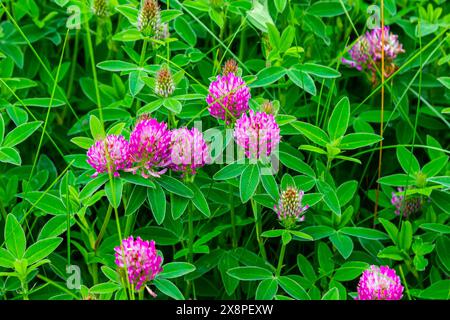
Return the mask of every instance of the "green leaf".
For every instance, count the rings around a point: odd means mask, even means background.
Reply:
[[[306,278],[312,282],[316,282],[315,281],[317,277],[316,274],[312,265],[307,258],[303,255],[298,253],[297,258],[297,265],[300,271],[303,275]]]
[[[65,105],[65,102],[61,100],[57,99],[45,98],[25,98],[27,99],[22,99],[22,103],[27,106],[30,107],[30,106],[35,107],[48,108],[49,106],[53,108]]]
[[[16,259],[10,252],[2,248],[0,248],[0,267],[13,269],[14,267],[14,263]]]
[[[450,214],[450,193],[441,191],[435,190],[431,193],[431,199],[435,205],[441,209],[444,213]]]
[[[365,262],[353,261],[349,262],[347,262],[342,265],[339,269],[337,269],[333,277],[335,280],[340,281],[350,281],[355,279],[361,275],[363,271],[364,271],[369,268],[369,264]]]
[[[134,213],[142,206],[145,201],[147,192],[146,193],[146,188],[137,185],[132,188],[132,191],[126,206],[125,213],[126,216],[132,215]]]
[[[345,7],[345,8],[338,2],[336,2],[320,1],[313,4],[309,7],[308,7],[307,11],[309,14],[321,17],[332,17],[340,15],[345,13],[345,9],[349,10],[352,7]]]
[[[240,196],[243,203],[247,202],[254,194],[259,183],[259,178],[260,180],[258,166],[256,165],[249,165],[243,172],[240,179],[240,187],[239,185],[240,192]]]
[[[282,13],[284,10],[286,6],[287,2],[287,0],[274,0],[275,7],[278,13]]]
[[[194,197],[192,198],[192,202],[197,209],[203,214],[207,217],[210,217],[211,214],[209,206],[207,201],[203,193],[200,188],[196,185],[194,184],[190,184],[191,188],[194,192]]]
[[[374,229],[367,228],[361,227],[345,227],[341,229],[340,228],[339,232],[352,236],[371,240],[384,240],[389,238],[387,234],[378,230]]]
[[[223,284],[228,295],[231,296],[235,291],[239,285],[239,281],[235,278],[230,276],[227,272],[228,270],[239,266],[239,261],[230,251],[223,254],[218,264],[218,269],[219,269]]]
[[[395,186],[407,186],[415,184],[415,180],[411,177],[405,174],[394,174],[387,176],[383,177],[378,180],[378,183],[386,185]]]
[[[304,72],[323,78],[337,78],[341,76],[341,74],[337,71],[336,70],[326,66],[310,63],[306,63],[302,65],[298,67],[298,68]]]
[[[295,38],[295,28],[292,26],[287,26],[284,30],[281,37],[280,42],[280,46],[279,48],[280,52],[285,52],[289,50]]]
[[[69,218],[64,215],[59,215],[51,218],[42,228],[39,234],[38,239],[39,240],[41,240],[49,238],[54,238],[61,234],[65,231],[67,230],[68,223],[68,219]],[[75,221],[74,222],[73,216],[70,220],[70,225],[73,225]]]
[[[311,300],[310,296],[307,293],[301,285],[294,280],[290,278],[287,276],[281,276],[276,280],[278,280],[278,284],[282,287],[284,291],[294,298],[298,300]]]
[[[0,114],[0,145],[1,147],[4,137],[5,129],[5,125],[4,120],[2,114]]]
[[[182,110],[182,105],[177,99],[173,98],[166,98],[164,99],[163,100],[163,106],[170,111],[171,111],[176,114],[180,113]]]
[[[197,37],[196,34],[190,24],[181,16],[180,16],[175,20],[174,27],[176,32],[180,35],[182,39],[188,43],[191,47],[195,47],[197,41]]]
[[[13,214],[8,214],[6,221],[4,232],[4,237],[7,250],[16,258],[19,259],[23,257],[25,251],[26,245],[26,239],[25,234],[23,229],[16,218]]]
[[[135,28],[131,29],[127,29],[114,34],[114,35],[111,40],[118,41],[127,42],[131,41],[134,42],[143,39],[143,37],[140,31]]]
[[[161,225],[164,220],[165,216],[166,208],[166,197],[164,192],[162,188],[157,184],[156,184],[154,189],[147,189],[147,196],[150,206],[151,210],[156,221],[158,225]]]
[[[0,147],[0,162],[9,163],[15,165],[21,165],[21,158],[19,153],[15,148],[5,147]]]
[[[285,68],[278,66],[272,66],[274,67],[269,67],[262,70],[255,76],[257,76],[257,80],[249,85],[249,87],[255,88],[256,87],[261,87],[269,85],[277,81],[286,74],[286,72]]]
[[[342,139],[338,147],[345,150],[357,149],[358,148],[368,146],[378,142],[382,140],[382,139],[379,135],[375,134],[365,133],[350,133],[352,134],[345,135]]]
[[[67,215],[67,210],[64,204],[61,199],[51,194],[37,191],[32,191],[25,194],[19,194],[18,196],[28,201],[34,206],[39,209],[47,213],[54,215]]]
[[[246,169],[247,165],[243,164],[236,163],[232,163],[224,167],[214,174],[213,179],[216,180],[227,180],[241,175],[244,170]]]
[[[333,228],[326,226],[309,226],[305,228],[304,227],[303,231],[312,236],[314,240],[319,240],[321,239],[329,236],[336,232]]]
[[[276,229],[274,230],[268,230],[261,233],[261,237],[266,237],[270,238],[277,237],[281,237],[284,232],[284,230],[280,229]]]
[[[268,34],[269,38],[270,46],[274,49],[279,50],[280,46],[280,41],[281,41],[279,32],[275,25],[271,23],[267,23]]]
[[[266,191],[274,200],[278,200],[279,194],[278,190],[278,186],[275,179],[273,175],[269,174],[261,174],[260,177],[263,186]]]
[[[288,76],[291,81],[297,86],[301,88],[310,94],[314,96],[316,95],[317,91],[314,81],[310,75],[298,69],[298,68],[293,67],[291,68],[286,70]]]
[[[81,191],[79,195],[80,200],[83,202],[89,198],[104,184],[108,181],[109,181],[109,176],[106,174],[102,174],[89,181]]]
[[[98,68],[104,70],[114,72],[122,72],[133,71],[139,69],[139,66],[135,64],[129,62],[117,60],[108,60],[98,63],[97,66]]]
[[[105,137],[105,133],[103,125],[99,119],[94,115],[91,115],[90,118],[89,123],[91,134],[95,141],[104,139]]]
[[[120,176],[122,180],[132,184],[141,186],[149,188],[155,188],[155,184],[152,180],[144,178],[140,175],[138,174],[134,174],[126,172],[122,172]],[[161,179],[157,180],[161,182]],[[105,176],[108,177],[108,175]]]
[[[398,238],[399,239],[398,243],[399,247],[407,252],[410,248],[412,243],[413,237],[413,232],[411,223],[408,221],[403,221],[402,224]]]
[[[22,142],[32,135],[34,131],[35,131],[40,127],[42,122],[40,121],[35,121],[33,122],[25,123],[21,125],[20,125],[7,134],[4,140],[3,145],[5,147],[13,147],[18,144]]]
[[[324,197],[323,199],[328,208],[334,213],[339,216],[341,215],[341,209],[340,205],[339,200],[335,191],[329,184],[323,181],[317,179],[316,184],[318,189],[320,193],[322,193]]]
[[[105,192],[108,199],[112,207],[116,209],[118,208],[121,202],[123,188],[123,184],[121,179],[119,178],[114,178],[105,184]]]
[[[439,259],[446,269],[446,272],[450,272],[450,239],[446,236],[441,235],[443,236],[438,237],[436,241],[436,252]]]
[[[327,134],[321,129],[311,124],[306,122],[297,121],[290,124],[293,127],[306,137],[306,138],[319,145],[323,147],[327,147],[326,146],[329,141],[329,138]]]
[[[429,287],[424,290],[420,291],[418,297],[423,299],[444,300],[448,300],[450,297],[450,280],[446,279],[447,280],[442,280],[435,282]]]
[[[89,292],[92,294],[107,294],[112,293],[120,289],[121,287],[117,283],[109,282],[105,282],[107,283],[102,283],[95,285],[89,289]]]
[[[379,252],[377,256],[380,258],[384,258],[400,261],[404,260],[404,255],[400,249],[394,246],[390,246],[383,249]]]
[[[293,230],[289,230],[289,234],[290,233],[298,238],[302,239],[311,240],[311,241],[315,239],[310,235],[306,233],[299,231]]]
[[[170,192],[180,196],[183,197],[189,198],[193,198],[194,194],[193,190],[182,182],[170,176],[166,175],[162,175],[161,177],[157,179],[157,182],[165,189]]]
[[[422,173],[426,175],[428,177],[432,177],[438,174],[444,169],[447,164],[448,160],[448,156],[443,156],[434,159],[428,163],[424,165],[422,169]]]
[[[398,228],[391,222],[385,219],[379,218],[379,220],[390,237],[394,244],[397,244],[398,238]]]
[[[184,262],[173,262],[163,265],[163,270],[159,275],[158,277],[168,279],[176,278],[192,272],[196,270],[196,268],[194,265]]]
[[[171,211],[173,219],[176,220],[180,218],[185,211],[189,203],[189,199],[175,195],[172,195],[171,200]]]
[[[444,176],[440,177],[436,177],[428,178],[427,181],[430,182],[439,184],[445,187],[446,188],[450,188],[450,176]]]
[[[335,233],[329,237],[331,241],[336,248],[342,256],[345,260],[346,259],[350,256],[353,251],[353,242],[350,237],[347,236],[339,233]]]
[[[179,10],[169,9],[167,10],[165,10],[161,11],[161,23],[167,23],[181,15],[183,15],[183,12]]]
[[[329,120],[328,125],[328,132],[331,142],[343,136],[347,130],[349,120],[350,116],[350,103],[347,97],[344,97],[338,102],[333,111]]]
[[[183,300],[185,299],[183,295],[179,289],[170,281],[165,279],[155,279],[153,282],[157,289],[159,290],[166,295],[176,300]]]
[[[128,5],[116,5],[115,8],[115,10],[119,12],[127,18],[131,25],[132,24],[133,25],[137,23],[137,18],[139,14],[139,10],[136,8],[132,7]]]
[[[258,267],[250,266],[252,267],[239,267],[233,268],[229,270],[227,272],[230,276],[242,281],[252,281],[259,280],[272,279],[274,274],[266,269],[265,269]]]
[[[29,265],[33,264],[45,258],[49,255],[59,246],[62,241],[62,238],[47,238],[49,239],[40,240],[35,243],[28,248],[25,253],[24,258],[26,258]]]
[[[333,255],[330,249],[327,244],[323,242],[319,242],[318,251],[319,269],[320,274],[330,275],[331,277],[331,272],[333,272],[334,268],[334,264]]]
[[[143,73],[139,70],[140,71],[131,71],[129,74],[129,90],[130,94],[134,97],[141,92],[145,85],[144,80],[143,82],[142,77]]]
[[[339,291],[337,287],[334,287],[329,290],[322,296],[321,300],[339,300]]]
[[[256,290],[255,300],[272,300],[276,293],[277,293],[278,287],[278,283],[276,279],[266,279],[262,281],[261,281],[258,286]]]
[[[306,175],[310,177],[315,177],[315,174],[313,170],[310,166],[300,159],[288,153],[283,151],[279,151],[280,162],[287,167],[298,172]]]
[[[354,180],[349,181],[345,182],[337,188],[337,194],[339,201],[341,207],[345,206],[346,204],[352,200],[354,196],[358,186],[358,182]]]
[[[398,146],[396,150],[396,152],[397,158],[402,168],[406,174],[412,175],[420,171],[420,166],[418,161],[414,155],[404,147],[402,146]]]
[[[143,114],[155,112],[157,110],[161,107],[163,103],[163,99],[160,98],[160,99],[155,100],[145,105],[138,110],[137,113],[138,116]]]
[[[70,140],[70,141],[81,148],[88,150],[94,143],[94,140],[90,138],[86,137],[75,137]]]
[[[425,224],[421,224],[419,227],[425,230],[427,230],[439,233],[446,234],[450,234],[450,226],[442,224],[436,223],[423,223]]]

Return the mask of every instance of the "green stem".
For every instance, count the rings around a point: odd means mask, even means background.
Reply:
[[[239,60],[243,60],[246,47],[246,26],[243,26],[242,28],[241,35],[239,43]],[[243,18],[241,19],[246,19],[244,18]]]
[[[257,206],[252,197],[251,199],[251,203],[252,209],[254,216],[255,222],[255,226],[257,239],[259,246],[260,252],[262,256],[267,261],[267,257],[263,242],[262,243],[261,234],[261,226],[262,224],[260,215],[258,213]]]
[[[189,204],[189,209],[188,216],[189,214],[188,223],[188,233],[189,237],[188,244],[188,262],[192,264],[193,260],[193,243],[194,239],[193,222],[193,215],[192,204]]]
[[[230,214],[232,229],[232,247],[235,248],[237,247],[237,243],[236,226],[235,217],[234,200],[233,187],[230,183],[229,187],[230,197]]]
[[[283,264],[283,263],[285,252],[286,247],[285,243],[281,240],[281,249],[276,272],[276,276],[279,277],[280,275]]]
[[[23,291],[22,293],[24,301],[25,300],[29,300],[28,293],[28,283],[26,279],[26,276],[25,278],[21,280],[22,291]]]
[[[192,203],[189,203],[188,208],[188,262],[193,265],[193,244],[194,239],[193,218],[193,214]],[[186,296],[188,297],[190,296],[190,292],[194,285],[193,280],[189,280],[187,284],[186,291]],[[195,291],[194,294],[195,296]]]
[[[401,265],[399,265],[399,268],[400,274],[402,278],[403,283],[405,287],[405,290],[407,294],[409,300],[412,300],[409,290],[406,279],[404,275],[404,273]]]
[[[113,209],[111,205],[109,205],[107,210],[105,218],[99,234],[95,243],[94,251],[96,251],[105,233],[111,217],[112,212],[112,208]]]
[[[145,56],[147,49],[148,42],[147,38],[144,38],[143,43],[142,49],[141,50],[140,61],[139,66],[142,67],[143,67],[145,60]]]

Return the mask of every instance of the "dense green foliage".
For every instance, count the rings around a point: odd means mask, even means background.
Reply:
[[[135,295],[114,262],[114,248],[130,235],[154,242],[164,258],[163,271],[148,285],[159,299],[354,299],[360,274],[371,265],[387,265],[395,269],[405,289],[403,299],[450,299],[450,167],[448,162],[450,139],[450,102],[449,3],[440,0],[428,1],[384,0],[384,22],[397,36],[405,51],[395,59],[396,70],[382,81],[380,72],[375,78],[341,63],[352,45],[378,18],[380,2],[372,3],[356,0],[330,1],[282,0],[160,0],[161,22],[168,25],[164,38],[142,33],[136,27],[141,4],[136,0],[0,0],[0,297],[3,299],[155,299],[143,289]],[[92,177],[95,172],[87,162],[86,150],[107,134],[121,134],[128,138],[139,116],[146,114],[168,123],[170,128],[191,127],[199,120],[205,139],[215,129],[224,134],[223,148],[234,139],[225,133],[226,125],[209,114],[206,100],[209,85],[230,57],[237,61],[238,71],[251,90],[250,108],[257,110],[270,99],[280,128],[279,169],[274,176],[261,174],[263,164],[216,162],[199,169],[194,179],[187,179],[170,170],[156,179],[121,171],[119,178],[107,173]],[[304,191],[305,219],[297,228],[285,229],[278,221],[274,206],[289,185]],[[162,65],[170,67],[176,88],[170,98],[154,95],[155,78]],[[397,187],[407,187],[397,195],[420,201],[420,209],[406,216],[396,214],[391,198]],[[79,274],[82,287],[76,287]]]

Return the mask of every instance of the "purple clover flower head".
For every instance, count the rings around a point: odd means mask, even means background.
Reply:
[[[224,120],[228,124],[238,118],[249,109],[248,103],[251,96],[250,91],[246,84],[241,77],[236,76],[232,71],[223,76],[218,75],[216,80],[212,82],[209,87],[209,93],[206,100],[209,106],[208,110],[213,117]]]
[[[405,52],[402,45],[398,40],[398,36],[390,32],[389,26],[385,26],[384,29],[376,28],[370,31],[366,32],[366,34],[360,37],[349,51],[352,60],[342,58],[343,63],[360,71],[368,71],[372,76],[372,81],[376,82],[376,70],[381,68],[382,40],[382,35],[384,39],[385,76],[390,76],[396,68],[394,60],[399,54]]]
[[[351,67],[355,68],[359,71],[362,71],[364,66],[366,66],[369,61],[370,61],[369,54],[369,45],[367,40],[365,37],[361,37],[363,38],[358,39],[356,43],[354,45],[349,51],[350,57],[351,55],[352,60],[348,60],[344,58],[342,58],[343,63],[347,64]]]
[[[115,262],[118,267],[123,269],[126,267],[129,282],[134,285],[136,290],[138,290],[148,282],[154,279],[156,275],[162,271],[162,257],[157,253],[154,241],[145,241],[138,237],[135,240],[132,235],[122,241],[122,246],[115,247]]]
[[[141,0],[141,7],[138,15],[137,22],[137,27],[140,32],[145,36],[157,38],[160,38],[162,29],[161,22],[161,15],[159,6],[157,0]]]
[[[166,97],[166,98],[172,95],[175,90],[175,86],[172,75],[169,69],[165,64],[158,72],[156,76],[155,91],[156,94],[162,97]]]
[[[234,137],[237,144],[244,149],[246,157],[250,159],[259,159],[263,156],[270,156],[272,152],[276,149],[280,141],[280,130],[278,124],[277,124],[273,115],[262,112],[256,112],[250,110],[249,115],[243,114],[236,122],[234,132]]]
[[[381,61],[382,49],[382,36],[384,32],[384,48],[385,58],[388,60],[392,60],[396,58],[399,53],[403,53],[405,52],[402,45],[398,40],[398,36],[390,32],[389,26],[385,26],[384,29],[376,28],[371,31],[366,32],[365,37],[368,43],[369,49],[373,60],[377,61]]]
[[[187,175],[195,175],[197,169],[211,162],[207,145],[201,132],[196,128],[189,129],[185,128],[180,128],[172,131],[171,138],[171,160],[170,167],[175,171],[182,172],[183,177]]]
[[[300,192],[297,188],[289,186],[286,190],[282,191],[278,204],[273,207],[281,224],[287,229],[292,229],[296,227],[298,222],[301,222],[305,220],[305,212],[309,207],[308,205],[302,206],[302,200],[304,195],[304,191],[300,190]]]
[[[355,300],[402,300],[404,288],[401,283],[400,278],[395,271],[387,266],[380,266],[371,265],[370,268],[364,271],[359,281],[357,289],[358,295]]]
[[[105,139],[96,141],[89,149],[87,152],[87,161],[97,172],[92,176],[95,177],[100,173],[108,172],[109,171],[114,174],[115,177],[119,176],[118,170],[124,169],[128,168],[129,164],[128,158],[129,152],[129,144],[122,135],[108,135]]]
[[[392,191],[391,203],[396,207],[395,214],[400,215],[403,211],[403,217],[407,217],[417,212],[421,209],[422,205],[421,198],[414,197],[410,197],[405,199],[405,196],[400,193],[404,192],[404,188],[400,187],[396,189],[398,190],[398,194]]]
[[[150,176],[158,177],[167,170],[166,166],[170,163],[170,148],[171,132],[169,131],[165,122],[159,122],[155,119],[151,118],[142,118],[136,125],[130,135],[129,154],[130,161],[133,163],[133,167],[128,170],[134,173],[139,171],[144,178],[148,178]]]

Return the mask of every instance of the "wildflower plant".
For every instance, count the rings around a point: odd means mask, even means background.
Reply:
[[[383,18],[368,15],[364,1],[237,1],[170,1],[148,0],[32,1],[13,0],[0,2],[0,298],[4,300],[202,300],[206,299],[305,300],[388,300],[448,299],[450,290],[449,231],[450,204],[449,127],[448,3],[436,0],[432,5],[407,1],[384,1]]]

